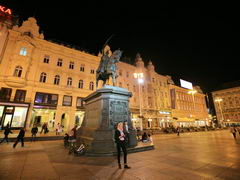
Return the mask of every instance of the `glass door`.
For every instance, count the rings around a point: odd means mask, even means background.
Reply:
[[[5,116],[3,122],[3,127],[6,127],[7,125],[8,123],[10,127],[11,123],[12,117],[14,115],[11,114],[5,114]]]

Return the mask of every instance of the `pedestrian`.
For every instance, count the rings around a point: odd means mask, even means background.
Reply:
[[[140,137],[141,133],[140,128],[138,126],[137,128],[137,138],[140,142],[141,138]]]
[[[38,131],[38,128],[36,124],[35,124],[31,130],[32,136],[31,141],[35,141],[36,139],[36,135]]]
[[[49,132],[48,127],[48,123],[45,123],[44,131],[44,135],[45,134]]]
[[[40,134],[43,134],[41,133],[45,131],[46,123],[43,123],[42,128]]]
[[[75,125],[73,129],[72,127],[72,130],[71,130],[73,134],[73,138],[76,139],[77,137],[76,138],[77,134],[77,125]]]
[[[148,141],[152,143],[153,141],[152,137],[149,133],[148,135]]]
[[[21,140],[21,144],[23,148],[24,146],[24,140],[25,132],[25,128],[21,128],[21,129],[17,137],[17,139],[13,146],[14,149],[20,140]]]
[[[145,143],[148,141],[148,137],[146,132],[144,132],[142,136],[142,142]]]
[[[126,122],[125,120],[123,129],[125,136],[125,141],[128,146],[130,142],[128,141],[130,140],[129,136],[130,138],[128,125],[127,120]]]
[[[56,135],[59,135],[60,123],[58,123],[56,129]]]
[[[8,137],[9,133],[13,133],[12,132],[10,128],[8,123],[7,126],[5,128],[4,133],[4,137],[0,142],[1,143],[5,142],[3,141],[5,140],[8,144],[9,140],[8,142]]]
[[[234,139],[236,139],[236,133],[237,131],[235,127],[231,127],[230,130],[230,131],[233,135]]]
[[[120,160],[121,150],[122,149],[124,156],[124,168],[126,169],[130,169],[130,168],[127,164],[127,151],[125,145],[125,136],[123,130],[123,123],[121,122],[120,121],[117,125],[117,127],[115,131],[115,140],[117,147],[117,151],[118,165],[120,170],[121,168],[121,164]]]
[[[178,126],[177,128],[177,136],[179,136],[180,132],[180,128]]]

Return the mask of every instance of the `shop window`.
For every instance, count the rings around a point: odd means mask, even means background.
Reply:
[[[46,77],[47,77],[46,73],[42,72],[40,75],[40,82],[45,83],[46,81]]]
[[[58,99],[58,95],[56,94],[51,94],[36,92],[35,101],[34,100],[35,104],[42,105],[57,106]]]
[[[62,105],[65,106],[72,106],[72,96],[68,96],[64,95],[63,100],[63,101]]]
[[[92,82],[90,82],[89,87],[90,90],[94,90],[94,83]]]
[[[15,68],[13,76],[17,77],[21,77],[22,71],[22,67],[20,66],[16,66],[16,68]]]
[[[26,90],[16,90],[16,93],[14,99],[15,102],[24,102],[25,100],[26,94]]]
[[[22,56],[26,56],[27,55],[27,51],[25,47],[22,47],[20,50],[20,55]]]
[[[74,62],[71,61],[69,65],[69,69],[74,69]]]
[[[56,75],[54,79],[54,83],[55,85],[59,85],[60,81],[60,76],[58,75]]]
[[[1,88],[0,95],[0,101],[10,101],[12,90],[11,88]]]
[[[78,88],[83,89],[83,80],[79,80]]]
[[[67,86],[72,86],[72,78],[70,77],[68,77],[67,82]]]
[[[27,114],[27,112],[28,108],[26,107],[15,107],[15,109],[11,125],[11,127],[24,127]]]
[[[57,64],[57,66],[62,67],[63,60],[62,59],[58,59]]]
[[[43,62],[48,64],[49,62],[49,57],[50,56],[46,55],[45,54]]]
[[[81,64],[80,69],[81,72],[84,72],[85,68],[85,65],[83,64]]]
[[[84,106],[84,102],[82,97],[77,97],[77,101],[76,106],[78,108],[82,108]]]

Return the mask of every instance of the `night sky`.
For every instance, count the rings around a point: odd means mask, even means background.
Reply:
[[[190,81],[195,85],[200,85],[204,92],[209,92],[215,89],[222,83],[240,79],[238,62],[240,57],[239,48],[240,41],[239,14],[238,5],[226,1],[209,4],[209,2],[198,1],[193,4],[185,4],[181,1],[175,4],[171,1],[159,1],[158,3],[150,1],[118,1],[97,1],[92,0],[84,1],[74,1],[70,0],[62,2],[57,0],[55,5],[47,4],[52,1],[38,1],[0,0],[0,4],[12,9],[14,14],[19,16],[20,22],[31,16],[35,16],[41,29],[44,33],[46,39],[53,39],[79,46],[91,53],[97,54],[101,49],[106,40],[113,34],[114,34],[109,43],[113,51],[118,48],[124,51],[123,56],[129,58],[133,63],[136,53],[140,53],[146,63],[151,59],[155,66],[155,70],[160,74],[172,76],[177,85],[180,78]]]

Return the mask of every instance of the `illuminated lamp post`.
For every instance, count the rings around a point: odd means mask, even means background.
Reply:
[[[215,102],[217,102],[220,110],[221,116],[221,122],[220,120],[221,127],[223,125],[223,121],[224,119],[222,110],[221,103],[223,100],[221,98],[217,98],[216,97]]]
[[[139,109],[140,117],[139,115],[140,121],[140,129],[142,130],[143,129],[142,126],[142,105],[141,90],[141,86],[139,85],[143,84],[144,80],[143,79],[143,73],[134,73],[134,78],[138,80],[139,92],[138,90],[139,98]]]

